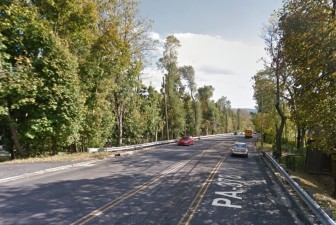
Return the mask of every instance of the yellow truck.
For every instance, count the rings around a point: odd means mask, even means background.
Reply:
[[[253,130],[250,129],[246,129],[245,132],[245,138],[253,138]]]

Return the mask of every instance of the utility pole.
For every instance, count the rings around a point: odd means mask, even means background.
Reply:
[[[163,77],[163,88],[164,96],[165,112],[165,116],[166,130],[167,140],[169,140],[169,126],[168,121],[169,123],[168,114],[168,108],[167,104],[168,105],[167,101],[166,90],[165,81],[165,77]]]
[[[261,147],[263,150],[263,141],[264,137],[263,132],[263,115],[264,111],[263,100],[263,94],[262,92],[261,99]]]

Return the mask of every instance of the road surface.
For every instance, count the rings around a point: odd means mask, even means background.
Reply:
[[[235,224],[239,225],[246,224],[304,224],[292,203],[274,179],[256,151],[252,139],[245,139],[243,135],[219,135],[198,141],[192,146],[178,146],[174,144],[155,147],[141,152],[110,159],[85,163],[81,165],[20,178],[0,183],[0,224],[35,224],[168,224]],[[236,141],[248,142],[249,158],[230,157],[230,146]],[[1,173],[5,173],[4,168],[0,167]]]

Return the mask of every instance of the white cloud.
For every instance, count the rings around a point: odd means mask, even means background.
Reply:
[[[195,68],[198,71],[202,73],[209,74],[209,75],[214,74],[214,75],[218,74],[225,75],[232,75],[233,73],[234,72],[229,69],[225,68],[222,68],[216,65],[207,65],[203,64],[205,65],[196,65]]]
[[[186,33],[174,34],[181,43],[181,47],[179,51],[178,61],[180,66],[187,65],[193,66],[195,70],[195,76],[198,88],[207,85],[212,85],[215,89],[213,100],[216,100],[225,95],[231,101],[232,107],[238,108],[243,108],[247,107],[251,108],[255,106],[253,99],[253,92],[251,78],[262,66],[256,62],[265,54],[263,45],[253,46],[240,42],[227,41],[220,37],[216,36]],[[145,69],[143,76],[148,78],[144,80],[145,85],[150,83],[160,89],[163,74],[154,67]],[[152,36],[161,43],[164,43],[164,39],[158,34]],[[162,55],[163,48],[160,54],[157,55]]]
[[[149,34],[149,38],[153,39],[151,40],[163,41],[165,41],[160,38],[160,34],[155,32],[150,32]]]
[[[161,71],[154,67],[146,67],[142,73],[141,78],[144,84],[148,86],[151,85],[157,89],[155,90],[160,90],[162,81],[163,75],[162,71]]]

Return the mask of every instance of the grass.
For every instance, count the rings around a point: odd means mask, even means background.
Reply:
[[[332,218],[336,218],[336,200],[332,196],[334,185],[333,179],[332,175],[310,174],[304,170],[304,162],[300,162],[305,159],[302,156],[301,161],[297,159],[296,166],[296,170],[294,171],[288,168],[286,168],[290,173],[293,179],[299,180],[299,185],[319,204],[325,211],[329,211],[328,215],[332,214]],[[272,152],[272,145],[265,143],[263,145],[263,149],[269,152]],[[259,149],[261,148],[260,143],[261,142],[257,142],[257,148]]]
[[[7,160],[11,158],[9,158],[8,157],[6,161],[2,162],[7,164],[12,163],[24,163],[45,162],[53,162],[70,161],[68,162],[75,161],[81,161],[99,159],[103,159],[108,158],[111,154],[110,152],[106,152],[88,153],[84,152],[86,153],[75,153],[69,154],[65,153],[61,153],[57,155],[51,156],[42,156],[31,158],[21,159]],[[1,159],[0,157],[0,161],[1,163]]]
[[[331,210],[332,216],[332,218],[336,218],[336,200],[330,195],[333,191],[333,177],[330,175],[319,175],[311,174],[301,171],[291,171],[291,177],[296,179],[299,180],[299,183],[302,188],[326,211]]]

